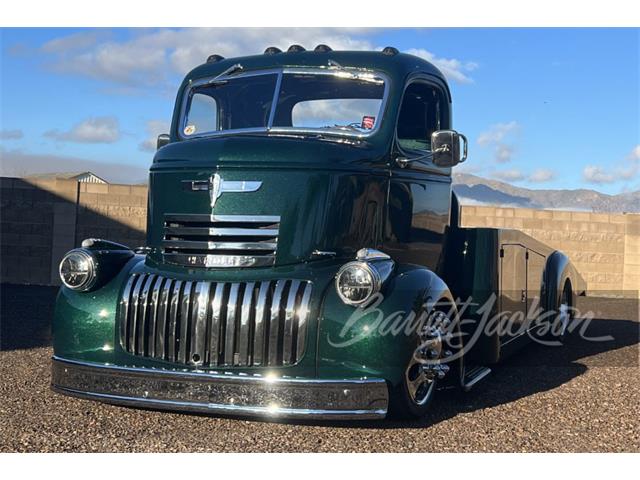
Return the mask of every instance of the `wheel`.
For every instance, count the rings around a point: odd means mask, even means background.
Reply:
[[[572,290],[570,281],[566,280],[563,286],[562,292],[554,308],[546,313],[548,313],[545,319],[537,323],[533,330],[534,338],[542,340],[544,342],[554,342],[556,344],[565,340],[568,334],[568,328],[572,319]]]
[[[390,405],[390,413],[392,417],[405,419],[420,418],[426,414],[434,397],[438,384],[443,380],[453,365],[448,364],[447,358],[452,356],[453,352],[449,344],[452,337],[451,329],[457,329],[457,325],[453,325],[446,313],[437,310],[430,313],[418,332],[416,348],[404,372],[403,381],[391,392]]]
[[[563,290],[558,303],[557,314],[558,315],[557,320],[558,325],[553,328],[551,333],[554,334],[554,330],[558,333],[554,337],[561,341],[566,339],[568,327],[572,318],[571,313],[572,291],[570,282],[567,280],[564,285]]]

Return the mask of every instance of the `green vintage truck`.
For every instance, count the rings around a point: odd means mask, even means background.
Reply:
[[[53,321],[54,347],[51,388],[60,393],[122,405],[236,415],[334,419],[381,419],[389,413],[404,417],[423,417],[438,388],[470,388],[490,371],[489,367],[532,338],[560,343],[568,329],[576,296],[584,291],[584,282],[565,256],[517,231],[459,227],[459,204],[451,189],[451,168],[467,159],[467,139],[452,129],[452,99],[444,75],[428,61],[387,48],[379,52],[334,51],[324,44],[309,52],[295,44],[285,52],[271,46],[261,55],[229,59],[214,54],[187,75],[178,92],[169,135],[160,135],[149,178],[147,245],[134,250],[106,240],[88,239],[65,256],[60,265],[61,287]]]

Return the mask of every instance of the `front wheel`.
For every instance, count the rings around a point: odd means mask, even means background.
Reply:
[[[392,417],[407,419],[423,417],[427,412],[435,394],[438,385],[450,371],[462,359],[449,363],[448,358],[452,356],[451,340],[454,335],[450,331],[458,326],[452,324],[451,319],[443,311],[433,311],[428,315],[424,325],[420,327],[417,336],[417,344],[408,365],[404,371],[403,380],[391,393],[390,404],[390,413]]]

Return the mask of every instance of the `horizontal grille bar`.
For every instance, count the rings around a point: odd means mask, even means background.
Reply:
[[[200,282],[176,280],[153,274],[134,274],[127,281],[120,301],[118,315],[120,342],[123,349],[132,354],[197,367],[242,366],[279,366],[296,364],[305,353],[312,282],[298,280],[281,280],[257,282]]]
[[[197,267],[221,268],[226,267],[248,267],[269,266],[274,264],[278,240],[280,216],[176,214],[165,214],[164,235],[162,242],[164,260],[169,263]]]

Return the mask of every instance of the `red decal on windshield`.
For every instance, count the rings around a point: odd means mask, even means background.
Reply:
[[[361,128],[366,129],[373,129],[375,121],[375,117],[373,116],[363,116],[361,127]]]

